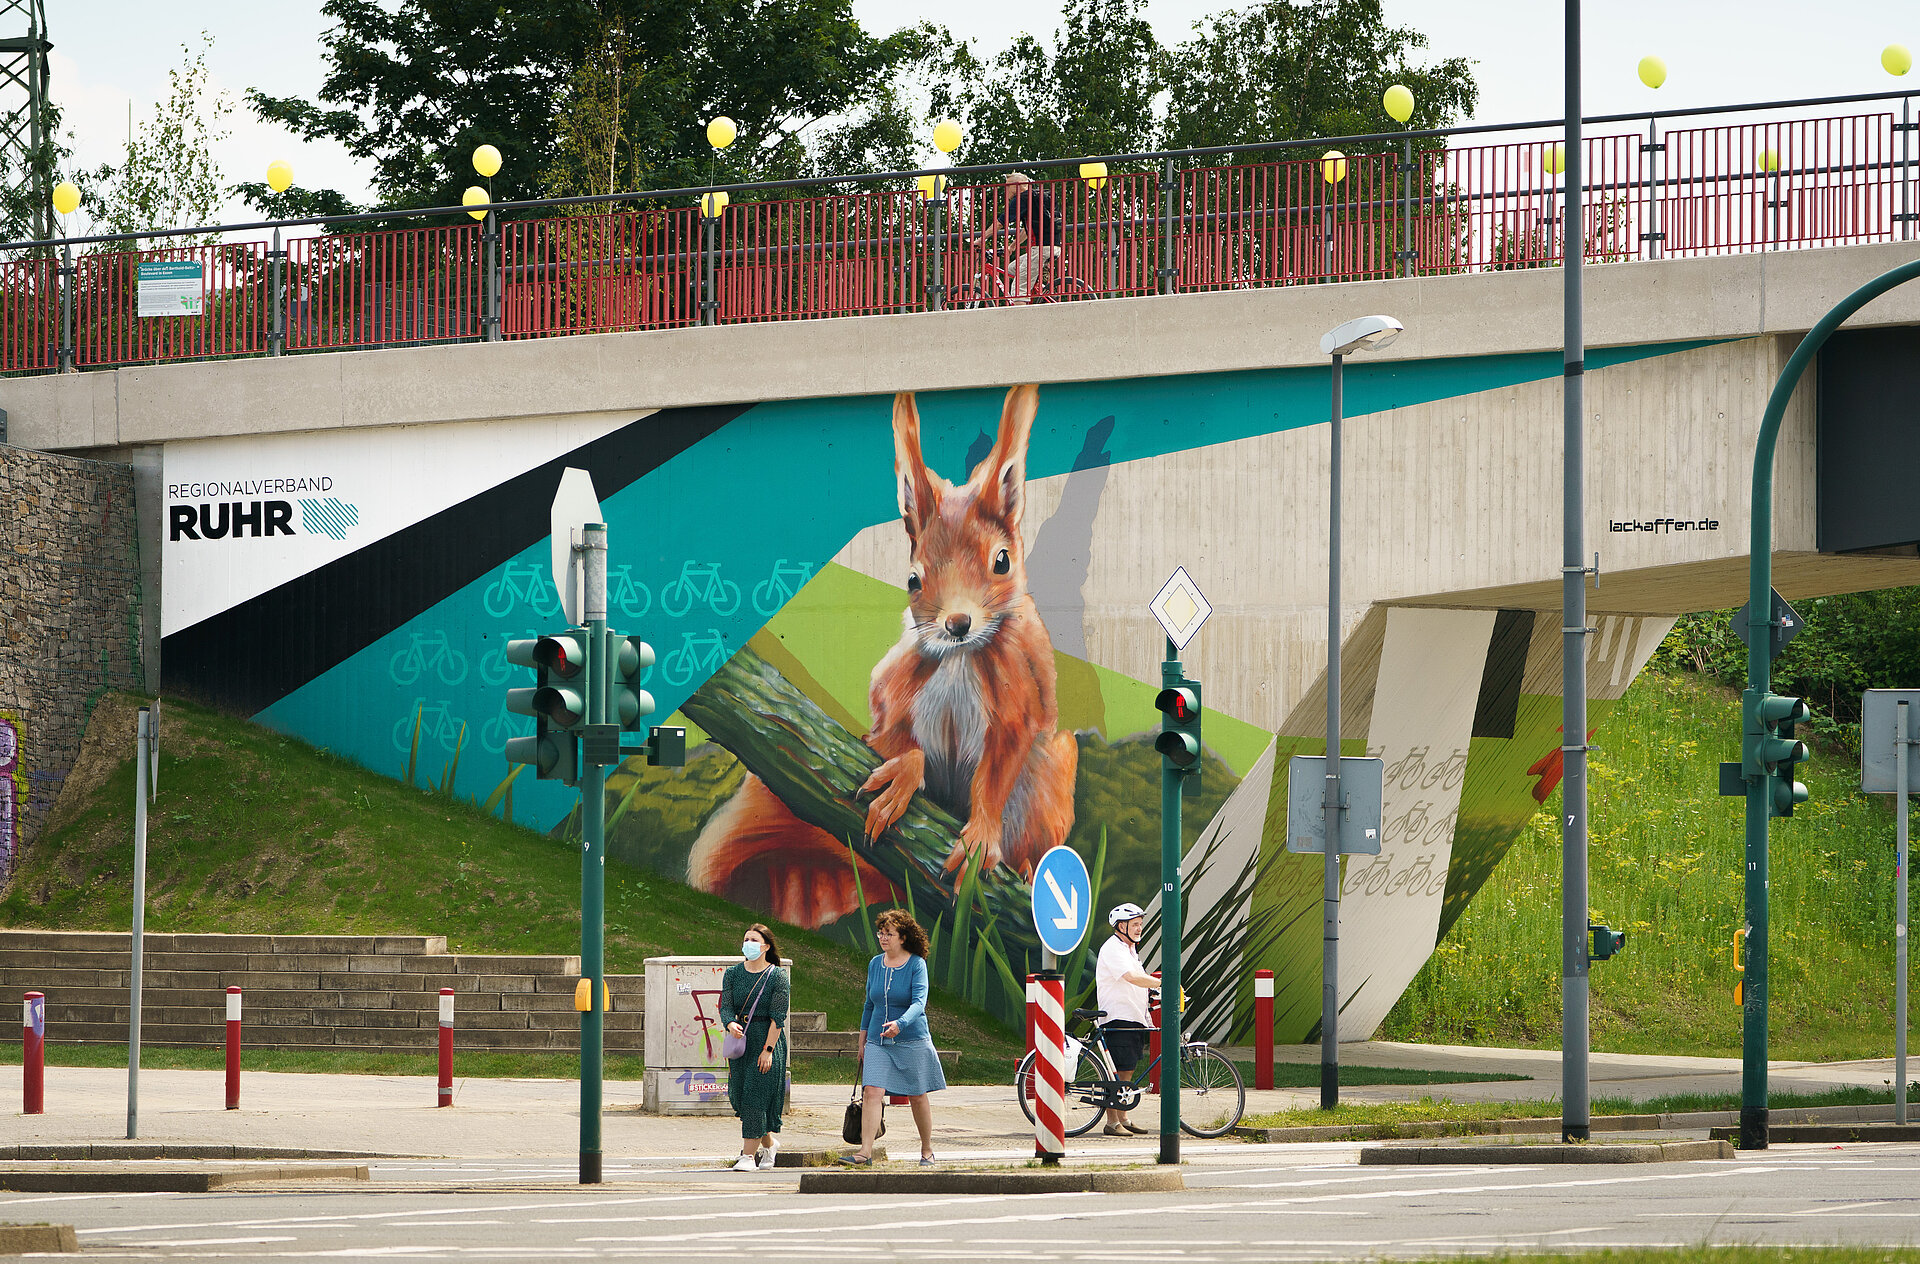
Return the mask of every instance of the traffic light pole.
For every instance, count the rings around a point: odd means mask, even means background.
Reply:
[[[1770,693],[1770,656],[1772,644],[1771,513],[1774,459],[1779,426],[1796,386],[1824,342],[1849,316],[1886,291],[1920,277],[1920,259],[1889,270],[1847,296],[1815,324],[1790,357],[1769,398],[1756,441],[1751,501],[1748,687],[1743,699],[1743,775],[1746,781],[1745,893],[1748,928],[1744,991],[1742,1096],[1739,1145],[1742,1150],[1768,1148],[1767,1059],[1768,1029],[1768,829],[1773,797],[1771,779],[1761,768],[1762,743],[1767,737],[1759,703]]]
[[[1161,905],[1161,1020],[1160,1135],[1159,1164],[1180,1163],[1179,1111],[1181,1057],[1181,938],[1183,918],[1180,870],[1181,854],[1181,803],[1184,773],[1163,756],[1162,766],[1161,825],[1162,894]],[[1163,665],[1163,689],[1176,689],[1183,684],[1183,666],[1171,637],[1166,641]]]
[[[590,755],[582,760],[580,783],[583,850],[581,948],[582,971],[588,985],[588,1000],[581,1014],[581,1040],[579,1183],[596,1185],[602,1181],[602,1095],[605,987],[604,978],[605,767]],[[606,697],[611,668],[607,661],[606,610],[607,530],[604,523],[587,523],[583,529],[584,573],[583,615],[588,632],[586,687],[587,724],[606,723]]]

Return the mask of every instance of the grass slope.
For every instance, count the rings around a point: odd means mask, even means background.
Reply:
[[[572,954],[579,952],[580,863],[573,847],[440,796],[407,787],[291,738],[169,699],[157,797],[149,816],[146,929],[156,932],[445,934],[454,952]],[[0,901],[0,927],[126,931],[131,925],[132,742],[127,751],[28,852]],[[647,956],[732,954],[755,913],[646,872],[609,862],[606,874],[606,964],[610,973],[641,973]],[[793,1006],[824,1013],[835,1031],[858,1027],[867,956],[803,930],[775,926],[782,951],[795,962]],[[1004,1078],[1021,1052],[1020,1041],[984,1013],[936,990],[929,1015],[936,1044],[962,1051],[962,1072]]]
[[[1699,677],[1645,672],[1597,735],[1590,763],[1590,900],[1592,920],[1629,932],[1623,953],[1591,968],[1593,1047],[1607,1051],[1739,1056],[1742,1012],[1734,1003],[1734,932],[1743,926],[1744,802],[1718,796],[1718,761],[1739,758],[1739,696]],[[1799,771],[1812,799],[1771,829],[1771,1058],[1825,1060],[1892,1055],[1894,823],[1888,800],[1860,795],[1857,758],[1822,748]],[[1382,1025],[1380,1039],[1482,1045],[1558,1047],[1560,1023],[1560,797],[1557,792],[1531,823]]]

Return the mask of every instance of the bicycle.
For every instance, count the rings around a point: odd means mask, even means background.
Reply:
[[[691,632],[683,633],[683,642],[680,648],[665,655],[660,664],[663,676],[670,684],[681,685],[688,683],[697,671],[710,673],[725,665],[728,654],[723,634],[716,629],[702,635]]]
[[[690,560],[684,563],[679,578],[665,586],[660,593],[660,603],[663,613],[676,618],[683,617],[690,612],[696,600],[704,600],[715,615],[723,617],[731,615],[739,608],[741,593],[738,585],[720,577],[720,562],[702,564]]]
[[[442,682],[450,686],[460,684],[468,674],[468,661],[465,654],[452,646],[444,629],[429,634],[411,633],[409,645],[392,654],[389,664],[390,679],[397,684],[409,684],[415,681],[431,666]]]
[[[444,701],[428,706],[424,698],[415,698],[415,707],[404,714],[395,723],[391,732],[392,740],[396,749],[403,752],[410,751],[416,729],[423,742],[430,740],[438,741],[444,751],[451,753],[458,749],[465,727],[465,722],[453,714],[450,705]]]
[[[1162,1060],[1158,1055],[1138,1066],[1130,1080],[1115,1072],[1103,1029],[1096,1023],[1107,1011],[1096,1009],[1075,1009],[1071,1019],[1093,1023],[1091,1041],[1085,1044],[1067,1035],[1067,1061],[1071,1071],[1065,1086],[1064,1128],[1066,1137],[1082,1136],[1100,1123],[1107,1110],[1132,1111],[1147,1093]],[[1200,1139],[1223,1136],[1239,1122],[1244,1112],[1245,1088],[1237,1069],[1226,1057],[1200,1041],[1182,1043],[1179,1073],[1180,1130]],[[1035,1065],[1039,1053],[1029,1052],[1018,1065],[1013,1086],[1028,1121],[1034,1120],[1033,1098]]]
[[[624,565],[610,571],[607,578],[608,588],[607,601],[609,608],[619,607],[629,619],[639,619],[646,615],[652,604],[652,594],[645,584],[633,578],[631,574],[631,566]]]
[[[975,274],[971,281],[956,287],[950,307],[969,309],[1007,304],[1014,299],[1012,272],[1006,259],[996,260],[995,253],[990,251],[981,260],[981,271]],[[1047,303],[1098,298],[1098,292],[1085,280],[1064,271],[1064,256],[1054,256],[1044,262],[1026,298],[1030,303]]]
[[[789,563],[787,559],[777,559],[771,576],[754,587],[752,597],[754,609],[763,616],[772,616],[807,583],[813,572],[813,564],[809,562]]]
[[[558,594],[548,582],[544,571],[537,563],[523,566],[508,561],[501,577],[488,586],[483,592],[483,605],[487,613],[494,618],[501,618],[512,612],[518,602],[525,601],[537,616],[548,617],[559,610]]]

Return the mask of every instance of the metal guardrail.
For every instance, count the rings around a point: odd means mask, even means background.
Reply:
[[[978,235],[1005,205],[1001,174],[1104,163],[1109,175],[1039,177],[1060,218],[1060,252],[1035,300],[1129,296],[1548,266],[1563,258],[1568,234],[1554,161],[1559,119],[1081,159],[496,203],[478,223],[456,206],[0,244],[0,373],[21,374],[183,360],[929,310],[1008,301]],[[1914,239],[1916,218],[1914,93],[1792,100],[1587,119],[1589,126],[1634,122],[1634,130],[1586,137],[1583,241],[1588,261],[1609,262]],[[195,315],[139,316],[139,264],[196,262],[203,281]],[[1884,107],[1828,117],[1751,119],[1752,114],[1837,106]],[[1744,120],[1661,130],[1663,125],[1718,115]],[[941,177],[934,197],[915,187],[919,176]],[[717,192],[729,203],[706,215],[702,200]],[[285,239],[286,229],[338,230]],[[227,240],[240,233],[270,233],[268,240]]]

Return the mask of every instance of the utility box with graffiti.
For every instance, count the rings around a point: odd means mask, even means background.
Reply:
[[[739,963],[740,957],[652,957],[645,961],[645,994],[643,1111],[671,1115],[706,1114],[723,1115],[731,1112],[727,1096],[729,1067],[721,1052],[725,1030],[719,1015],[722,976],[728,967]]]

